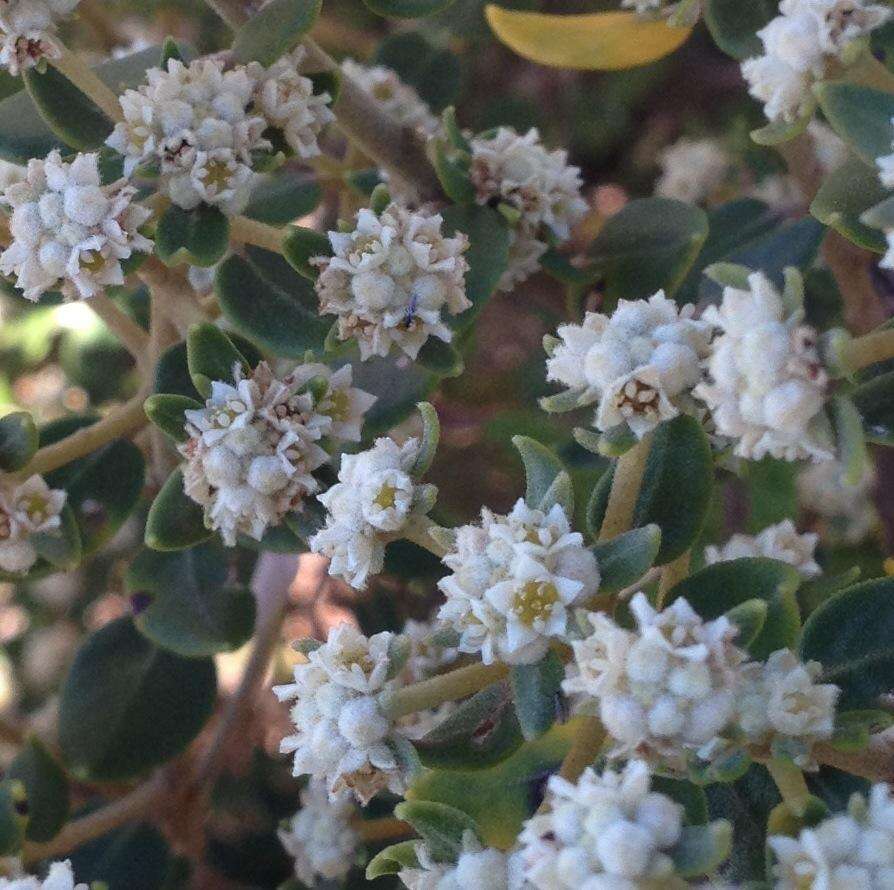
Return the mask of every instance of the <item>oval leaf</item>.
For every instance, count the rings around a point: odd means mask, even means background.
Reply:
[[[0,470],[7,472],[14,472],[25,466],[37,450],[39,442],[38,432],[32,416],[26,412],[13,412],[0,418]]]
[[[592,548],[598,560],[600,575],[599,593],[611,593],[619,591],[631,585],[648,572],[654,563],[660,549],[661,539],[661,531],[658,525],[653,524],[631,530],[603,543],[598,543]]]
[[[202,408],[202,404],[195,399],[185,396],[169,394],[157,394],[147,398],[144,404],[144,410],[148,418],[175,442],[185,442],[189,437],[185,430],[185,422],[184,411]]]
[[[146,545],[154,550],[165,551],[183,550],[210,539],[214,534],[205,527],[203,509],[188,497],[183,490],[183,477],[181,469],[176,469],[168,478],[151,505],[146,521],[145,538]]]
[[[463,849],[463,835],[467,832],[477,833],[475,822],[469,815],[454,807],[445,804],[422,800],[409,800],[398,804],[394,811],[396,816],[412,825],[425,842],[428,851],[436,861],[454,862]]]
[[[891,153],[892,141],[892,126],[891,121],[894,116],[894,95],[864,86],[841,82],[829,82],[818,85],[816,91],[821,107],[829,123],[869,167],[875,168],[877,158]]]
[[[61,767],[38,738],[32,736],[25,744],[8,768],[5,777],[20,781],[24,786],[28,804],[28,821],[25,835],[28,840],[35,842],[46,842],[55,837],[68,819],[70,802],[68,781]]]
[[[574,512],[574,504],[569,475],[559,458],[548,448],[535,440],[525,436],[513,436],[512,442],[522,458],[526,476],[526,488],[525,501],[530,508],[547,511],[556,503],[560,504],[568,517],[572,517]],[[567,483],[559,478],[564,475]],[[558,479],[560,486],[554,486]]]
[[[763,53],[763,45],[755,33],[778,14],[778,4],[772,0],[749,0],[743,4],[742,0],[707,0],[704,10],[705,22],[715,42],[722,51],[740,61]]]
[[[313,25],[319,14],[322,0],[270,0],[259,12],[255,13],[236,35],[231,51],[235,61],[244,64],[257,61],[267,68],[296,46],[301,38]]]
[[[551,728],[560,710],[561,692],[561,684],[565,676],[564,665],[555,652],[551,651],[542,659],[534,664],[515,665],[510,672],[510,686],[517,716],[524,738],[530,740],[541,736]]]
[[[227,250],[229,241],[229,219],[216,207],[202,204],[191,210],[185,210],[172,203],[164,212],[157,224],[155,239],[156,253],[167,266],[177,266],[185,263],[202,267],[211,267],[218,263]]]
[[[220,381],[232,383],[234,379],[234,367],[239,364],[247,372],[251,370],[246,359],[224,332],[210,322],[191,326],[187,338],[187,360],[190,376],[197,390],[205,397],[211,396],[211,382]]]

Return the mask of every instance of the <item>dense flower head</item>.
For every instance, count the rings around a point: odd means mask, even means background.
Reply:
[[[26,69],[34,67],[44,58],[58,58],[61,54],[61,48],[56,37],[58,24],[75,10],[81,0],[3,0],[0,4],[0,62],[14,77]]]
[[[894,885],[894,798],[886,784],[872,785],[867,799],[858,794],[852,797],[847,812],[831,816],[812,828],[802,828],[797,838],[777,835],[769,837],[768,842],[776,860],[773,870],[776,890],[885,890]]]
[[[531,274],[537,267],[537,262],[547,248],[547,240],[566,241],[571,237],[572,229],[586,213],[587,205],[581,196],[582,181],[579,169],[568,164],[567,152],[563,150],[548,151],[543,145],[537,130],[532,128],[524,136],[507,127],[499,127],[495,132],[477,136],[471,140],[471,178],[478,202],[482,204],[502,203],[516,220],[510,231],[510,264],[497,287],[502,290],[508,290]]]
[[[844,59],[848,48],[853,42],[886,22],[892,12],[883,5],[861,0],[781,0],[779,14],[757,33],[763,45],[764,54],[743,61],[742,70],[752,96],[763,102],[766,116],[771,120],[794,121],[808,111],[812,104],[811,85],[822,77],[830,61]]]
[[[814,578],[821,574],[822,570],[815,560],[814,553],[819,538],[817,534],[811,532],[799,534],[791,520],[785,520],[779,523],[769,526],[754,536],[742,534],[733,535],[723,546],[710,545],[705,548],[705,563],[712,564],[741,558],[762,557],[778,560],[794,566],[804,578]]]
[[[682,597],[660,612],[654,610],[643,593],[637,593],[629,605],[637,625],[635,630],[625,630],[603,613],[588,614],[594,632],[583,640],[573,641],[574,663],[568,666],[563,690],[577,697],[576,703],[581,711],[597,711],[607,732],[616,743],[613,753],[657,757],[673,768],[683,768],[687,751],[703,754],[711,750],[734,718],[738,679],[745,654],[732,643],[737,631],[725,616],[708,622],[699,617]]]
[[[833,455],[830,425],[823,411],[829,377],[818,355],[816,330],[802,323],[800,311],[787,317],[782,297],[773,284],[762,272],[749,274],[747,289],[725,287],[721,306],[708,306],[702,317],[720,329],[706,365],[710,380],[695,387],[694,394],[710,408],[717,434],[735,441],[734,454],[747,459],[758,460],[767,455],[788,460],[810,458],[816,461],[831,459]]]
[[[249,375],[235,365],[233,382],[215,381],[204,408],[185,411],[187,441],[178,446],[186,461],[184,469],[184,491],[204,508],[207,527],[219,531],[225,543],[233,547],[240,532],[259,541],[268,527],[278,525],[287,513],[301,510],[304,498],[320,489],[312,473],[329,459],[318,443],[323,436],[356,438],[360,419],[373,398],[352,387],[349,365],[332,374],[321,364],[300,365],[283,378],[276,377],[266,363],[262,363]]]
[[[32,539],[37,534],[57,532],[61,525],[60,513],[65,503],[66,492],[56,489],[50,489],[42,477],[35,475],[21,483],[7,482],[0,485],[0,570],[18,575],[26,572],[37,562],[38,554]]]
[[[42,880],[36,877],[28,876],[9,878],[0,878],[0,890],[89,890],[88,885],[83,883],[76,884],[70,861],[51,863],[46,877]]]
[[[44,159],[29,160],[25,179],[11,184],[4,189],[2,202],[12,209],[10,228],[12,243],[0,256],[0,272],[16,276],[16,284],[29,300],[37,301],[43,293],[58,287],[68,299],[89,298],[109,286],[124,284],[124,274],[121,263],[135,252],[150,252],[153,244],[137,230],[151,215],[150,210],[132,202],[137,191],[123,179],[109,185],[102,185],[97,154],[78,154],[71,163],[63,161],[59,152],[55,150]]]
[[[455,862],[441,862],[433,858],[424,842],[417,843],[414,848],[419,867],[403,869],[398,875],[407,890],[523,890],[518,881],[513,879],[512,855],[499,850],[483,846],[471,832],[466,832],[463,838],[463,847]]]
[[[304,50],[299,48],[267,69],[256,63],[225,70],[222,60],[202,59],[188,63],[169,58],[166,69],[154,68],[147,71],[147,83],[136,90],[127,90],[119,99],[125,120],[117,125],[106,143],[125,156],[125,173],[129,175],[140,165],[155,167],[160,177],[162,190],[174,204],[189,210],[203,203],[216,206],[231,216],[244,210],[255,179],[253,153],[273,149],[265,131],[270,127],[280,130],[289,146],[303,159],[319,154],[316,135],[332,117],[328,94],[314,95],[311,81],[297,72]]]
[[[785,649],[772,653],[765,663],[749,663],[742,669],[742,686],[737,705],[737,725],[748,741],[758,744],[778,744],[783,746],[786,754],[804,769],[817,768],[811,756],[813,743],[830,739],[834,729],[836,704],[841,690],[835,685],[816,683],[821,671],[819,662],[802,663],[792,651]]]
[[[499,516],[484,507],[480,524],[457,528],[454,548],[442,559],[452,573],[438,581],[446,600],[439,612],[439,618],[460,633],[459,651],[480,654],[485,664],[498,660],[513,664],[532,663],[544,656],[552,639],[566,640],[572,620],[571,608],[596,594],[600,578],[596,557],[584,545],[582,534],[572,532],[568,518],[558,503],[547,512],[528,508],[521,498],[507,516]]]
[[[694,407],[689,393],[703,378],[702,361],[709,354],[711,329],[708,323],[693,319],[693,306],[679,308],[660,291],[647,300],[620,301],[612,316],[588,311],[581,325],[569,324],[558,327],[560,341],[547,361],[547,380],[562,384],[578,394],[578,405],[599,403],[595,418],[596,427],[604,431],[624,423],[640,438],[664,420]]]
[[[294,754],[293,772],[296,776],[305,775],[325,783],[331,800],[349,788],[364,805],[379,791],[386,788],[400,794],[405,784],[396,756],[389,743],[393,730],[392,722],[383,714],[376,697],[386,688],[392,671],[391,648],[394,635],[386,631],[367,638],[351,625],[343,624],[330,631],[327,641],[307,655],[307,662],[294,667],[294,684],[273,687],[279,701],[292,701],[291,716],[296,732],[282,740],[281,751]]]
[[[815,526],[822,540],[829,545],[860,543],[870,535],[878,522],[879,516],[872,499],[872,493],[876,480],[874,471],[868,466],[857,484],[851,484],[847,481],[845,467],[838,461],[826,461],[819,464],[811,464],[801,471],[795,479],[801,508],[816,516]]]
[[[537,890],[636,890],[641,887],[674,887],[686,885],[674,877],[674,865],[668,853],[681,838],[683,826],[683,808],[665,795],[650,790],[650,775],[648,765],[640,760],[630,760],[622,772],[605,771],[600,776],[588,767],[575,784],[555,775],[549,779],[545,812],[536,814],[526,822],[520,835],[521,854],[526,880]]]
[[[338,880],[345,877],[354,863],[361,838],[350,822],[357,816],[357,807],[348,793],[341,793],[331,799],[324,783],[312,779],[300,795],[300,809],[278,832],[279,839],[285,850],[294,860],[294,875],[305,885],[312,887],[318,879]]]
[[[431,335],[445,342],[451,342],[452,332],[443,319],[442,312],[457,315],[472,306],[465,292],[465,278],[469,266],[463,255],[469,245],[467,236],[461,233],[446,238],[442,231],[442,216],[422,211],[411,211],[395,202],[377,215],[372,209],[361,209],[356,217],[355,229],[350,232],[328,232],[334,256],[315,258],[314,262],[321,270],[317,282],[321,313],[337,315],[338,338],[342,340],[356,339],[363,359],[388,355],[394,346],[413,359]]]
[[[702,203],[723,184],[731,168],[730,156],[715,139],[696,139],[682,138],[663,150],[659,156],[661,174],[655,186],[656,194],[695,204]]]
[[[311,550],[324,554],[331,559],[329,573],[343,577],[355,588],[363,589],[370,575],[380,572],[383,567],[385,544],[405,529],[409,523],[424,516],[434,503],[436,492],[434,486],[419,483],[411,474],[419,453],[420,441],[411,437],[402,446],[385,437],[376,440],[372,448],[360,453],[343,455],[337,483],[317,497],[327,509],[326,526],[309,540]]]

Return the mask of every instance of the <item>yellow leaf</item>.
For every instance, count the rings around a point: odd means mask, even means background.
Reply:
[[[509,10],[489,3],[485,10],[487,19],[497,38],[522,57],[541,64],[555,67],[588,70],[622,70],[650,63],[674,51],[686,41],[692,29],[688,27],[673,27],[660,20],[645,20],[630,12],[613,12],[577,15],[555,15]]]

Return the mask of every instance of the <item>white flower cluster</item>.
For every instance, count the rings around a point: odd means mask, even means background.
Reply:
[[[582,325],[561,325],[557,331],[562,343],[557,344],[547,362],[547,379],[564,385],[579,394],[578,405],[599,402],[594,425],[603,432],[626,422],[639,438],[665,420],[693,407],[690,392],[703,378],[702,361],[710,352],[711,325],[692,318],[693,306],[679,308],[660,291],[647,300],[621,301],[611,317],[588,311]]]
[[[166,71],[155,67],[147,72],[147,84],[136,90],[127,90],[119,100],[125,120],[117,125],[106,143],[124,155],[126,176],[142,165],[153,165],[161,176],[163,192],[178,206],[189,210],[203,203],[218,206],[227,214],[238,214],[246,206],[254,180],[253,153],[273,149],[264,132],[270,127],[280,130],[291,149],[304,159],[319,154],[317,136],[324,125],[332,119],[328,94],[314,95],[311,80],[297,73],[305,52],[300,47],[267,70],[255,63],[225,71],[222,61],[211,59],[196,60],[188,65],[177,59],[168,59]]]
[[[498,660],[513,664],[533,663],[544,656],[552,639],[566,640],[573,620],[572,607],[594,596],[598,589],[600,577],[596,557],[584,545],[582,535],[571,531],[569,520],[560,505],[554,505],[548,513],[528,508],[521,498],[507,516],[496,515],[484,507],[480,525],[467,525],[457,529],[454,549],[442,559],[452,572],[437,583],[446,598],[438,617],[461,634],[459,650],[479,654],[486,665]]]
[[[831,737],[838,691],[836,686],[817,684],[818,664],[801,664],[788,649],[773,653],[765,663],[747,662],[747,655],[732,642],[738,630],[724,617],[704,622],[682,597],[658,614],[642,593],[636,593],[629,606],[638,626],[635,631],[623,629],[604,613],[589,613],[593,634],[582,640],[573,641],[574,663],[567,667],[563,689],[576,697],[575,705],[580,712],[597,712],[606,730],[617,744],[613,754],[653,758],[672,769],[684,769],[690,752],[708,761],[735,741],[782,745],[803,764],[810,765],[813,742]]]
[[[457,315],[472,306],[465,293],[465,276],[469,267],[463,255],[469,245],[468,237],[460,232],[449,238],[442,235],[442,216],[420,211],[412,212],[393,202],[378,216],[370,209],[361,209],[357,215],[355,231],[347,233],[332,231],[328,235],[334,254],[330,257],[316,257],[313,261],[321,270],[316,284],[321,314],[337,315],[338,335],[341,340],[357,339],[363,361],[373,356],[387,356],[393,345],[414,359],[430,335],[449,343],[453,334],[442,318],[442,310]]]
[[[330,799],[336,799],[340,792],[350,789],[362,804],[366,804],[377,792],[386,788],[395,793],[403,793],[405,781],[389,740],[394,728],[377,703],[377,695],[386,688],[392,668],[390,649],[395,635],[385,631],[368,638],[346,623],[331,630],[326,642],[308,654],[306,663],[294,666],[294,684],[273,687],[280,701],[294,701],[290,713],[297,733],[282,739],[282,753],[294,753],[293,775],[306,775],[326,783]]]
[[[659,155],[661,174],[655,186],[656,194],[694,204],[702,203],[712,195],[725,181],[731,170],[731,159],[717,140],[682,138],[666,148]]]
[[[35,66],[44,58],[58,58],[62,53],[56,38],[58,23],[75,10],[81,0],[4,0],[0,5],[0,62],[14,77],[22,71]]]
[[[396,72],[382,65],[367,66],[349,58],[342,61],[341,66],[342,72],[351,79],[383,110],[404,126],[411,127],[428,136],[434,135],[438,130],[440,125],[438,119],[413,87],[403,82]]]
[[[76,884],[70,861],[56,862],[51,864],[46,878],[42,880],[32,876],[27,876],[12,878],[0,878],[0,890],[89,890],[88,885],[83,883]]]
[[[30,159],[25,180],[11,183],[3,192],[2,202],[13,209],[9,227],[13,242],[0,256],[0,270],[5,275],[16,275],[16,283],[27,299],[36,301],[48,290],[59,287],[68,299],[89,298],[108,286],[125,283],[121,262],[135,252],[151,252],[153,244],[137,230],[151,215],[149,210],[133,202],[137,190],[122,180],[103,187],[96,154],[78,154],[71,163],[62,161],[60,153],[54,150],[44,160]]]
[[[802,828],[798,837],[772,836],[767,841],[777,860],[773,868],[776,890],[884,890],[894,886],[894,799],[888,785],[876,784],[870,789],[868,800],[859,795],[852,796],[847,812],[828,818],[812,828]]]
[[[757,536],[736,534],[722,546],[710,545],[705,548],[704,555],[706,564],[711,564],[749,557],[764,557],[784,562],[796,568],[804,578],[813,578],[822,574],[822,570],[815,560],[814,555],[819,536],[814,533],[798,533],[792,520],[785,520],[762,530]]]
[[[832,60],[847,61],[847,50],[852,43],[886,22],[890,18],[891,10],[883,5],[860,0],[781,0],[778,15],[757,33],[764,47],[764,54],[743,61],[742,71],[753,97],[764,103],[764,110],[768,120],[793,122],[809,111],[812,106],[811,85],[823,76]]]
[[[404,868],[398,875],[407,890],[523,890],[518,881],[513,879],[513,856],[493,848],[484,847],[469,831],[463,837],[463,848],[455,863],[445,863],[434,860],[423,841],[414,845],[419,868]]]
[[[312,779],[300,795],[301,808],[278,833],[279,840],[286,851],[294,860],[294,875],[306,886],[313,887],[318,878],[332,880],[344,879],[355,861],[360,839],[350,820],[358,814],[356,806],[348,794],[342,793],[331,799],[324,783]]]
[[[342,457],[337,483],[318,497],[328,512],[326,526],[308,541],[311,549],[331,559],[329,573],[342,577],[358,590],[364,588],[369,575],[379,573],[383,568],[385,545],[390,538],[397,537],[413,521],[425,515],[433,506],[437,492],[434,486],[419,483],[411,474],[419,453],[420,441],[412,437],[400,447],[391,438],[379,438],[371,449],[354,455],[346,454]]]
[[[748,276],[748,290],[725,287],[721,306],[708,306],[702,317],[722,331],[713,344],[707,367],[711,381],[697,385],[693,394],[704,401],[711,411],[717,434],[735,440],[734,454],[743,458],[757,460],[767,455],[788,460],[808,458],[818,461],[832,459],[831,425],[823,412],[828,377],[818,355],[816,330],[801,323],[800,311],[786,318],[782,296],[763,273],[757,272]]]
[[[845,469],[839,461],[827,461],[820,464],[809,465],[798,474],[796,481],[799,499],[802,508],[818,517],[817,527],[821,538],[832,546],[840,544],[857,544],[866,539],[878,524],[879,516],[872,499],[872,492],[876,481],[874,472],[869,466],[860,480],[854,486],[845,482]]]
[[[32,535],[57,531],[61,525],[60,513],[65,503],[66,494],[63,490],[50,489],[42,477],[35,475],[20,484],[6,484],[0,487],[0,567],[4,572],[19,574],[27,572],[37,562],[38,554],[32,540]]]
[[[323,437],[358,439],[362,415],[375,399],[362,391],[351,388],[351,371],[348,365],[333,374],[323,364],[300,365],[284,378],[276,378],[267,364],[262,362],[249,377],[238,365],[234,367],[234,383],[213,381],[211,395],[204,408],[184,411],[189,439],[178,447],[186,462],[184,469],[184,491],[204,509],[207,527],[219,531],[226,545],[233,546],[241,532],[259,541],[268,527],[278,525],[286,513],[301,510],[304,498],[320,489],[312,473],[328,460],[328,455],[317,442]],[[314,384],[322,379],[326,383],[322,390]]]
[[[673,862],[668,853],[682,837],[683,808],[665,795],[650,790],[650,773],[645,761],[631,760],[620,774],[607,769],[601,776],[588,767],[575,785],[557,775],[549,778],[546,811],[529,818],[520,834],[521,856],[526,879],[538,890],[636,890],[641,887],[675,887]]]
[[[565,242],[571,237],[572,229],[587,211],[587,205],[581,196],[582,181],[579,169],[568,164],[567,152],[563,150],[548,151],[543,145],[535,128],[522,135],[507,127],[500,127],[491,135],[479,135],[471,140],[471,165],[470,174],[478,202],[482,204],[497,202],[506,205],[507,215],[517,217],[511,228],[509,266],[498,284],[499,290],[508,291],[537,271],[540,258],[547,249],[547,230],[556,241]]]

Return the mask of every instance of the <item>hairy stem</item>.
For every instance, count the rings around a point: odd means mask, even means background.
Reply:
[[[410,685],[392,692],[383,693],[379,700],[382,709],[389,718],[394,719],[420,711],[436,707],[444,702],[457,700],[467,697],[508,676],[509,669],[506,665],[499,663],[488,665],[476,663]]]
[[[789,760],[781,758],[771,758],[765,764],[779,790],[784,802],[791,813],[798,818],[804,814],[810,795],[802,770]]]
[[[383,817],[372,819],[360,819],[352,824],[363,843],[379,843],[387,841],[394,841],[405,838],[411,835],[413,830],[407,823],[395,817]]]
[[[571,782],[576,782],[587,766],[592,764],[601,750],[605,740],[606,734],[599,719],[594,716],[584,716],[579,718],[579,722],[572,746],[562,762],[559,772],[561,777]]]
[[[63,47],[59,58],[50,58],[50,63],[65,77],[101,109],[104,114],[114,122],[122,121],[123,117],[118,97],[77,54],[70,51],[67,47]]]
[[[656,605],[656,609],[661,609],[665,602],[668,592],[689,574],[691,559],[691,550],[687,550],[675,560],[662,567]]]
[[[884,328],[853,339],[843,344],[838,351],[838,358],[846,368],[852,371],[856,371],[875,363],[894,358],[894,328]]]
[[[875,782],[894,783],[894,732],[887,730],[871,736],[869,743],[865,749],[854,752],[841,751],[827,744],[820,744],[815,747],[814,754],[820,763]]]
[[[449,550],[430,536],[430,530],[440,528],[427,517],[423,518],[410,522],[405,529],[400,532],[400,537],[410,541],[427,550],[439,558],[443,558]]]
[[[140,269],[138,275],[151,289],[153,306],[171,321],[181,336],[185,337],[191,325],[207,321],[207,316],[199,304],[191,287],[184,277],[168,268],[155,257],[150,257]]]
[[[23,479],[35,474],[44,475],[68,463],[93,452],[114,439],[133,433],[148,422],[143,409],[144,402],[151,391],[151,387],[146,386],[135,396],[127,402],[113,409],[100,420],[89,426],[82,428],[60,441],[39,449],[32,459],[18,474]]]
[[[611,539],[631,528],[636,502],[640,489],[652,440],[651,432],[621,456],[616,464],[607,506],[599,536],[600,542]]]
[[[288,233],[288,227],[276,227],[242,216],[237,216],[230,219],[230,237],[232,241],[256,246],[275,253],[281,253],[283,237]]]
[[[88,305],[125,347],[141,366],[148,361],[149,335],[132,318],[125,313],[111,300],[103,294],[96,294],[89,300]]]

